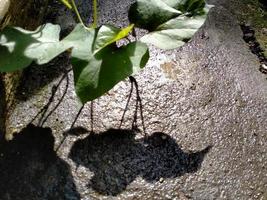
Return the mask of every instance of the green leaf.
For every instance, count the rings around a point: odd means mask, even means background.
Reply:
[[[19,28],[13,27],[8,27],[3,30],[0,34],[0,71],[13,71],[24,68],[31,64],[33,60],[39,64],[43,64],[48,62],[67,49],[72,46],[61,45],[59,41],[59,37],[60,27],[57,25],[47,24],[39,27],[34,31],[29,31]]]
[[[184,41],[188,40],[195,32],[195,30],[193,29],[185,29],[181,30],[177,29],[168,29],[170,30],[165,30],[153,32],[141,38],[141,41],[148,44],[152,44],[159,48],[167,50],[169,49],[173,49],[183,45],[185,43]]]
[[[184,4],[182,3],[186,0],[162,0],[162,1],[171,7],[175,9],[180,10],[178,9],[179,5]]]
[[[116,27],[109,25],[107,25],[100,27],[98,32],[94,49],[96,51],[98,51],[111,44],[127,36],[132,30],[134,26],[133,24],[132,24],[127,27],[123,29],[120,29]]]
[[[86,29],[81,25],[77,25],[77,26],[70,35],[65,38],[62,42],[69,45],[73,45],[71,62],[73,66],[75,89],[78,96],[82,103],[84,104],[101,96],[114,87],[120,81],[135,73],[139,70],[144,67],[147,62],[149,57],[148,53],[148,49],[146,45],[140,42],[136,42],[117,48],[114,43],[116,40],[126,34],[121,34],[124,29],[122,30],[109,26],[101,26],[98,30],[92,29]],[[108,30],[112,30],[112,32],[106,31]]]
[[[87,62],[82,60],[77,59],[73,58],[72,62],[74,69],[75,86],[76,92],[80,99],[83,104],[87,102],[95,99],[101,96],[114,87],[117,83],[131,75],[135,73],[139,70],[144,67],[149,57],[147,48],[145,44],[139,42],[135,42],[127,45],[121,48],[116,48],[112,46],[109,46],[99,52],[89,60]]]
[[[145,66],[149,58],[148,49],[144,43],[136,42],[117,48],[115,42],[127,36],[134,26],[132,25],[122,29],[111,26],[102,26],[98,29],[86,28],[82,24],[78,24],[70,34],[59,42],[59,34],[60,30],[59,26],[48,24],[40,27],[35,31],[27,31],[20,28],[6,28],[0,35],[0,71],[14,71],[28,66],[33,60],[39,64],[43,64],[48,62],[55,57],[66,50],[71,48],[71,60],[73,67],[74,74],[75,88],[77,94],[82,103],[85,103],[101,96],[109,90],[120,81],[133,74]]]
[[[184,13],[187,13],[187,15],[192,16],[200,15],[204,14],[204,10],[206,3],[205,5],[205,0],[182,0],[178,6],[176,7]]]
[[[195,33],[202,25],[207,17],[204,15],[201,16],[193,17],[180,16],[176,18],[170,20],[163,24],[158,27],[156,31],[150,33],[144,36],[140,39],[143,42],[148,44],[152,44],[160,48],[165,50],[177,48],[182,45],[192,37]]]
[[[60,0],[67,8],[72,9],[72,7],[71,3],[67,0]]]
[[[184,14],[186,14],[190,16],[200,15],[203,14],[203,10],[205,6],[205,0],[161,0],[171,7],[180,11]]]
[[[172,19],[161,25],[157,28],[157,31],[161,30],[174,29],[199,29],[205,21],[206,17],[205,15],[200,15],[202,16],[190,17],[184,16],[180,16],[176,18]]]
[[[131,6],[130,11],[129,18],[132,23],[136,23],[138,27],[144,28],[152,32],[142,37],[141,41],[145,43],[152,44],[160,48],[165,49],[171,49],[176,48],[182,45],[191,38],[198,29],[202,26],[205,21],[208,12],[210,7],[206,5],[204,0],[137,0],[137,2]],[[171,11],[178,13],[179,16],[171,15],[170,12],[165,12],[166,7],[173,10]]]
[[[161,24],[167,21],[172,18],[179,16],[181,12],[169,6],[168,4],[161,0],[137,0],[137,2],[133,4],[130,8],[129,13],[129,18],[130,22],[135,24],[138,27],[143,28],[149,30],[153,30]]]
[[[93,46],[95,39],[97,31],[96,29],[92,28],[90,28],[86,29],[82,24],[78,24],[70,34],[60,42],[64,46],[72,46],[72,50],[71,57],[74,57],[83,60],[87,60],[92,56]]]

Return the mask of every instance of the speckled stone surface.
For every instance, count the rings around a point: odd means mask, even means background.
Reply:
[[[267,77],[258,70],[259,64],[258,58],[250,52],[249,48],[242,38],[242,32],[236,19],[224,6],[231,1],[211,1],[216,7],[212,9],[206,22],[189,43],[174,51],[162,51],[150,46],[151,57],[147,67],[135,77],[139,85],[139,91],[142,98],[146,131],[148,136],[146,141],[141,133],[130,130],[134,112],[136,95],[132,97],[121,129],[119,129],[120,121],[130,90],[130,82],[126,81],[120,83],[106,95],[95,101],[93,105],[93,133],[91,133],[91,104],[86,106],[76,123],[75,129],[69,130],[80,106],[73,90],[72,72],[63,80],[41,122],[40,115],[32,122],[37,126],[39,121],[45,128],[31,126],[23,130],[30,141],[31,134],[36,133],[54,136],[55,140],[50,139],[47,145],[56,150],[65,135],[65,140],[55,154],[51,149],[44,151],[51,156],[43,155],[42,137],[31,142],[23,140],[23,135],[16,136],[14,141],[21,140],[23,145],[14,149],[23,154],[25,160],[17,158],[8,162],[6,156],[13,155],[8,148],[8,143],[1,141],[0,152],[0,176],[6,187],[0,187],[0,199],[6,200],[11,199],[80,199],[84,200],[95,199],[165,199],[190,199],[201,200],[224,199],[258,199],[265,200],[267,196],[267,127]],[[47,66],[33,67],[25,71],[22,87],[18,93],[19,101],[9,119],[9,126],[17,130],[27,125],[49,100],[52,90],[62,77],[62,72],[71,66],[58,58]],[[127,8],[132,1],[113,0],[107,1],[101,0],[100,5],[101,22],[111,21],[121,26],[127,25]],[[72,17],[60,18],[65,27],[73,25]],[[58,102],[65,93],[64,99],[54,112],[46,119],[47,114]],[[142,130],[141,121],[138,113],[138,127]],[[10,167],[20,172],[4,171]],[[28,151],[21,151],[28,146],[33,148]],[[83,10],[90,6],[83,3]],[[18,189],[10,189],[11,185],[15,185]],[[15,179],[19,173],[23,178]],[[52,163],[49,157],[55,159]],[[38,190],[38,195],[32,194]]]

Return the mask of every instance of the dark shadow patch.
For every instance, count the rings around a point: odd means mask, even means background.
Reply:
[[[48,63],[40,66],[34,63],[28,67],[24,69],[19,85],[17,88],[16,93],[16,99],[20,101],[26,101],[32,96],[37,93],[47,85],[60,76],[65,72],[67,72],[69,67],[70,67],[68,56],[68,52],[65,52],[54,59]]]
[[[62,77],[58,83],[58,84],[53,86],[51,90],[51,95],[48,101],[33,118],[30,123],[30,124],[33,123],[39,116],[38,125],[40,127],[44,125],[44,124],[48,119],[55,111],[59,106],[63,100],[67,92],[69,84],[69,80],[68,73],[70,71],[67,71]],[[64,89],[64,91],[62,95],[54,107],[49,111],[49,108],[52,103],[53,103],[56,93],[64,79],[66,79],[66,85]]]
[[[80,197],[76,190],[70,170],[70,169],[67,163],[58,157],[53,149],[54,145],[54,138],[50,128],[42,128],[30,125],[17,134],[13,140],[8,142],[4,140],[0,140],[0,175],[1,179],[0,190],[0,200],[37,200],[55,200],[53,199],[62,200],[78,200]]]
[[[69,156],[77,165],[81,165],[87,168],[95,174],[88,183],[88,187],[92,188],[99,193],[105,195],[111,195],[115,196],[125,190],[127,186],[139,176],[140,176],[149,182],[154,182],[159,181],[165,178],[173,178],[181,176],[187,173],[191,173],[195,172],[199,169],[206,154],[210,149],[210,146],[198,152],[192,153],[184,152],[175,141],[175,140],[166,134],[160,132],[154,133],[144,139],[140,139],[136,140],[134,132],[130,130],[109,129],[111,130],[97,134],[91,134],[84,139],[78,140],[73,146],[69,155]]]
[[[267,1],[265,0],[259,0],[260,3],[263,10],[264,9],[266,12],[267,10]]]

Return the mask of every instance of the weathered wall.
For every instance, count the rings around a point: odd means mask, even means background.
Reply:
[[[216,6],[211,12],[205,24],[189,43],[177,50],[164,52],[151,47],[151,58],[149,64],[136,78],[138,82],[143,102],[146,129],[149,136],[145,142],[142,133],[133,134],[130,130],[135,106],[135,95],[130,103],[122,129],[118,129],[130,87],[127,81],[121,83],[106,95],[95,101],[93,117],[94,133],[89,133],[91,129],[91,111],[88,104],[77,122],[75,129],[69,129],[79,109],[79,105],[73,89],[72,73],[61,83],[46,113],[44,107],[51,96],[52,88],[60,81],[62,71],[70,65],[58,59],[47,65],[33,67],[25,71],[17,97],[19,101],[8,119],[10,129],[19,129],[32,122],[49,128],[30,126],[25,129],[13,142],[10,151],[8,143],[1,141],[0,154],[1,170],[9,167],[10,171],[0,170],[0,177],[8,179],[5,189],[0,187],[0,199],[19,199],[53,199],[53,191],[61,191],[55,194],[57,199],[202,199],[267,199],[267,181],[267,145],[266,127],[267,121],[267,84],[266,75],[259,71],[259,60],[251,51],[243,39],[243,34],[233,10],[239,10],[244,3],[240,0],[236,5],[229,0],[220,1],[212,0]],[[121,26],[127,25],[127,9],[132,1],[114,0],[100,0],[101,23],[111,21]],[[73,25],[72,14],[62,18],[65,9],[60,9],[57,21],[63,23],[65,27]],[[65,94],[63,101],[51,115],[47,115],[58,103]],[[55,154],[50,148],[57,149],[65,135],[66,139]],[[89,7],[88,1],[81,1],[84,11]],[[42,140],[48,141],[45,146],[49,146],[49,150],[43,151]],[[24,187],[21,181],[34,183]],[[49,157],[53,157],[55,162],[50,162]],[[35,119],[36,113],[43,111]],[[30,151],[22,150],[29,146]],[[137,123],[141,129],[140,119]],[[53,133],[55,140],[50,139]],[[12,175],[12,169],[17,172]],[[13,190],[14,184],[18,190]],[[20,173],[20,180],[16,179]],[[43,152],[48,152],[46,157]],[[40,177],[40,182],[36,177]]]

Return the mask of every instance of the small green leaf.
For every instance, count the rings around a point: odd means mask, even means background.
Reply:
[[[133,24],[132,24],[127,27],[123,29],[120,29],[116,27],[109,25],[105,25],[100,27],[98,31],[94,49],[96,51],[98,51],[111,44],[127,36],[132,30],[134,26]]]
[[[72,7],[71,3],[67,0],[60,0],[67,8],[72,9]]]

